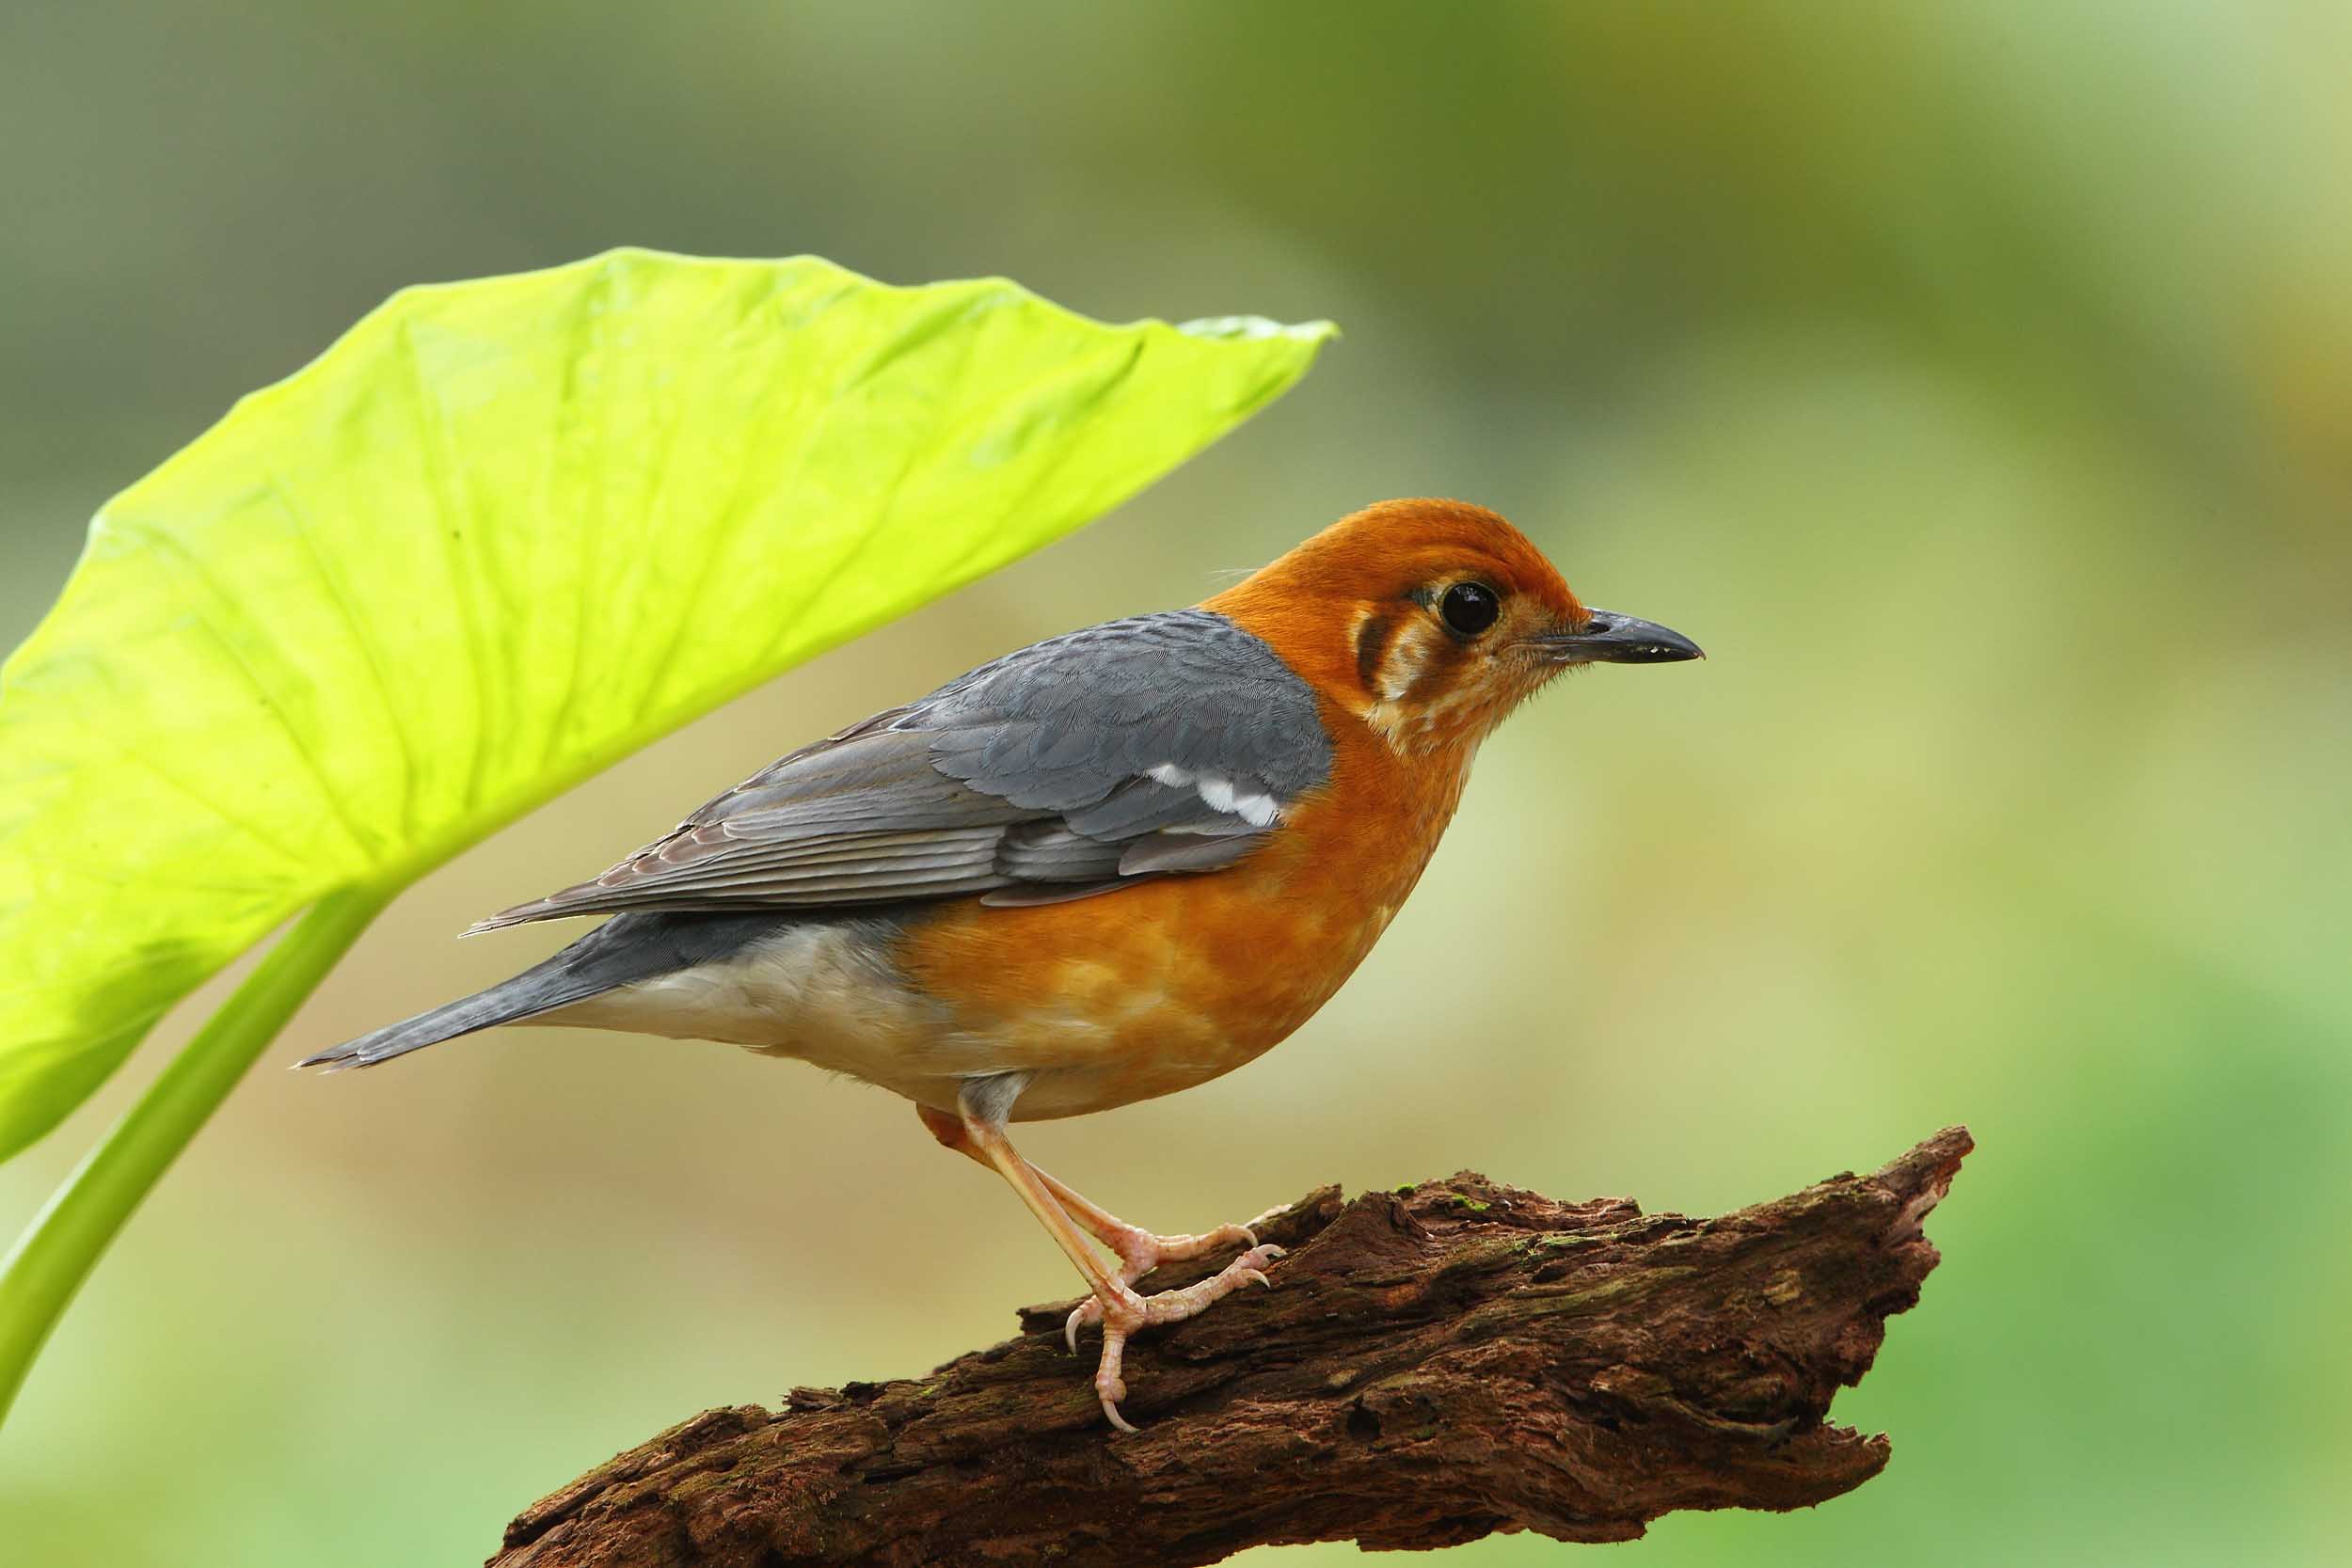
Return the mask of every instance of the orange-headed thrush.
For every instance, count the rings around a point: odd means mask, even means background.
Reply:
[[[1008,1122],[1075,1116],[1186,1088],[1238,1068],[1290,1035],[1328,999],[1369,951],[1415,884],[1455,808],[1479,743],[1514,707],[1566,669],[1594,662],[1653,663],[1698,657],[1694,643],[1653,623],[1582,606],[1544,555],[1495,513],[1451,501],[1399,499],[1348,516],[1200,607],[1114,621],[1038,642],[788,755],[705,805],[671,833],[596,879],[490,917],[477,930],[578,914],[612,917],[548,960],[489,989],[322,1052],[304,1065],[367,1067],[494,1024],[531,1022],[727,1041],[855,1076],[912,1100],[935,1137],[999,1173],[1077,1267],[1092,1293],[1068,1327],[1100,1322],[1104,1341],[1094,1385],[1108,1420],[1121,1429],[1121,1350],[1137,1328],[1197,1315],[1279,1256],[1241,1226],[1167,1237],[1123,1223],[1022,1158],[1007,1138]],[[1248,1248],[1207,1281],[1149,1297],[1131,1285],[1158,1263],[1239,1244]]]

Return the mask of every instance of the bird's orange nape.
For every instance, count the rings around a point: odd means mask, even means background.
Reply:
[[[1393,745],[1426,752],[1471,747],[1518,705],[1558,673],[1559,667],[1518,653],[1530,638],[1584,625],[1588,613],[1550,562],[1501,515],[1465,502],[1422,499],[1384,502],[1345,517],[1204,604],[1263,639],[1327,701]],[[1486,597],[1495,619],[1466,636],[1447,623],[1447,595],[1474,590]]]

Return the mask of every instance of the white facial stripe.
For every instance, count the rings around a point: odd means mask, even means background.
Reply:
[[[1240,790],[1230,781],[1214,774],[1198,774],[1172,764],[1161,764],[1148,769],[1148,776],[1171,788],[1196,786],[1202,800],[1216,811],[1237,816],[1256,829],[1270,827],[1281,818],[1279,803],[1269,795]]]
[[[1392,703],[1403,699],[1426,671],[1432,641],[1439,635],[1426,621],[1409,622],[1390,641],[1376,675],[1376,687],[1384,700]]]

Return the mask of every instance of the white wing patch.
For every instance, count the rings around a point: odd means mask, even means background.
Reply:
[[[1195,787],[1202,800],[1215,811],[1238,816],[1255,829],[1270,828],[1281,818],[1278,801],[1267,794],[1241,791],[1232,782],[1216,774],[1194,772],[1172,764],[1159,764],[1147,770],[1150,777],[1170,788]]]

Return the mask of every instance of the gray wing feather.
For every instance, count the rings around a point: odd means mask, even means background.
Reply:
[[[1214,834],[1160,832],[1142,837],[1127,846],[1119,859],[1119,874],[1128,878],[1177,872],[1200,873],[1231,865],[1264,843],[1271,835],[1265,832]]]
[[[1233,863],[1264,842],[1292,803],[1327,781],[1332,752],[1312,692],[1263,642],[1214,612],[1189,610],[1104,624],[1028,647],[977,670],[916,703],[884,712],[787,756],[707,804],[675,830],[593,880],[485,919],[475,930],[567,915],[623,911],[741,910],[889,904],[982,894],[992,902],[1036,902],[1089,895],[1159,875],[1207,872]]]

